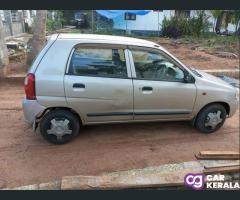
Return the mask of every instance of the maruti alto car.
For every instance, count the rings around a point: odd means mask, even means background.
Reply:
[[[42,136],[51,143],[62,144],[68,142],[78,134],[82,125],[110,123],[189,120],[196,128],[205,133],[211,133],[219,129],[223,124],[226,118],[233,116],[238,106],[238,90],[229,84],[218,78],[203,72],[186,66],[158,44],[145,40],[125,37],[101,35],[81,34],[56,34],[51,36],[47,43],[33,63],[25,79],[25,90],[26,96],[23,100],[23,109],[27,123],[33,124],[34,130],[39,126]]]

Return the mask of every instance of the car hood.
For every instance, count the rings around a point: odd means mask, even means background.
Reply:
[[[235,88],[230,84],[218,77],[212,75],[201,70],[195,70],[201,75],[203,76],[201,78],[205,81],[210,82],[216,85],[220,85],[219,86],[231,89],[237,89]]]

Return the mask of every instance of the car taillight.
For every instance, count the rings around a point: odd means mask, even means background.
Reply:
[[[25,90],[26,98],[29,100],[34,100],[36,99],[35,90],[35,78],[34,74],[30,73],[28,75],[27,73],[27,77],[26,75],[24,86],[25,84]]]

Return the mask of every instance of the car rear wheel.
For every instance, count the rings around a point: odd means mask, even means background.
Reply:
[[[224,124],[226,117],[227,113],[225,108],[222,105],[218,104],[212,104],[206,107],[201,110],[196,119],[196,124],[195,124],[197,129],[204,133],[211,133],[216,131]]]
[[[42,119],[40,123],[40,131],[43,138],[50,142],[54,144],[64,144],[72,140],[79,132],[79,128],[80,126],[79,121],[77,116],[71,112],[67,110],[53,110],[49,112],[42,118]]]

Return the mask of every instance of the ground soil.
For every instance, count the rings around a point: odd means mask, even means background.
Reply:
[[[31,128],[25,123],[21,106],[21,99],[24,95],[23,86],[14,82],[8,83],[0,81],[0,183],[0,187],[11,187],[51,181],[67,175],[96,175],[107,172],[111,172],[159,165],[164,164],[181,162],[195,160],[194,154],[204,150],[239,150],[239,110],[232,118],[228,119],[223,127],[218,131],[212,134],[208,135],[200,133],[186,122],[139,123],[135,124],[101,125],[82,127],[80,134],[75,140],[68,144],[59,146],[50,144],[44,140],[38,133],[34,133]]]
[[[212,52],[212,53],[203,48],[197,48],[195,44],[187,43],[182,43],[176,40],[170,39],[162,38],[154,41],[156,42],[165,48],[187,66],[191,66],[197,69],[234,69],[239,68],[239,59],[237,58],[225,58],[219,57],[216,53]]]

